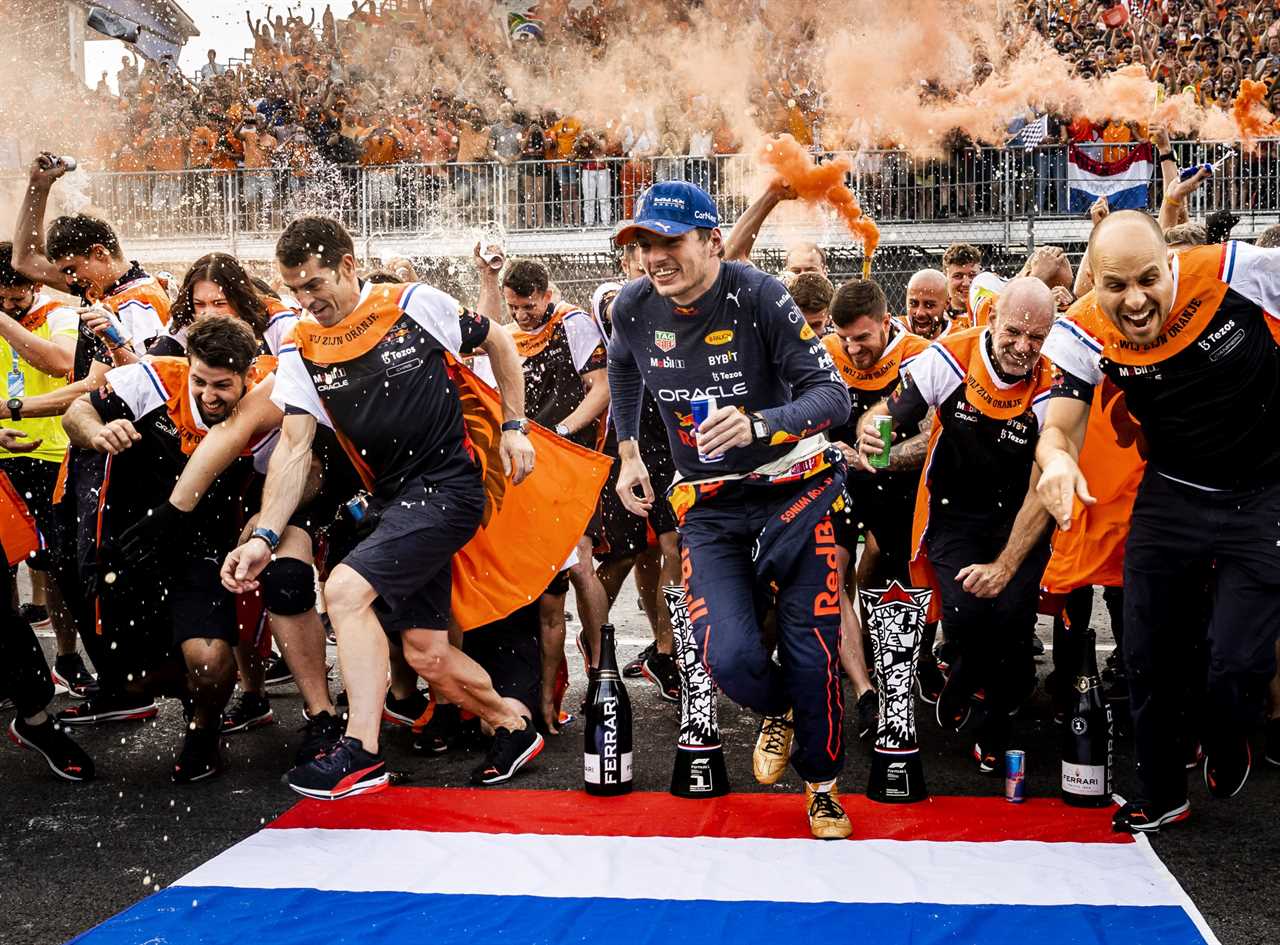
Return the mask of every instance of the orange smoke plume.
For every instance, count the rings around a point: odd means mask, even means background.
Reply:
[[[824,164],[816,164],[811,154],[788,133],[770,137],[763,145],[761,159],[775,171],[795,192],[800,199],[810,203],[825,202],[835,209],[853,236],[861,242],[867,259],[874,253],[880,238],[879,228],[872,220],[864,215],[853,192],[844,183],[845,177],[852,169],[852,161],[846,156],[840,156]]]
[[[1232,117],[1240,134],[1242,146],[1245,150],[1253,151],[1255,147],[1255,139],[1276,134],[1280,129],[1280,124],[1263,103],[1268,93],[1267,86],[1260,82],[1244,79],[1232,107]]]

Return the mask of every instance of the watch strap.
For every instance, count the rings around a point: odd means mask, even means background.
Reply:
[[[1165,161],[1174,161],[1176,164],[1176,159],[1173,151],[1157,154],[1159,164]]]
[[[528,422],[527,418],[522,418],[504,421],[500,428],[502,432],[514,431],[523,433],[527,432]]]
[[[273,552],[277,549],[280,543],[280,536],[272,530],[264,527],[255,527],[251,533],[250,538],[257,538],[263,540]]]

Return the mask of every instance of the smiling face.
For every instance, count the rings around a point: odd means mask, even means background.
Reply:
[[[966,309],[971,283],[980,270],[979,264],[975,262],[968,263],[947,265],[945,271],[950,299],[951,308],[956,311],[961,311]]]
[[[210,280],[200,280],[192,288],[192,309],[196,320],[212,314],[236,314],[222,287]]]
[[[1023,277],[1011,281],[998,298],[989,327],[994,357],[998,367],[1008,375],[1021,377],[1029,373],[1034,365],[1052,326],[1056,312],[1053,296],[1043,282],[1031,277]]]
[[[1127,211],[1123,217],[1097,229],[1089,251],[1096,298],[1103,312],[1128,340],[1138,344],[1150,343],[1159,336],[1172,309],[1175,290],[1168,249],[1157,228],[1142,220],[1143,214]]]
[[[344,254],[336,270],[326,267],[318,256],[313,256],[304,264],[294,267],[279,264],[282,280],[299,304],[323,325],[330,326],[338,323],[354,310],[359,301],[360,290],[354,257]]]
[[[30,309],[34,303],[38,287],[35,283],[22,286],[8,286],[0,285],[0,312],[14,319],[21,319]]]
[[[59,259],[54,262],[67,278],[67,285],[70,290],[79,291],[90,297],[101,297],[116,280],[119,263],[104,246],[94,244],[87,255],[71,255]]]
[[[210,426],[226,420],[246,392],[246,379],[230,368],[213,366],[193,357],[190,361],[188,384],[202,419],[206,425]]]
[[[718,228],[710,231],[691,230],[677,237],[664,237],[645,231],[639,231],[636,237],[641,266],[652,282],[658,294],[680,305],[690,305],[711,288],[719,274],[721,236]]]
[[[552,296],[550,287],[542,292],[535,292],[529,295],[519,295],[510,286],[503,286],[504,298],[509,314],[523,331],[533,331],[545,321]]]
[[[889,341],[890,319],[886,313],[880,316],[867,315],[856,319],[843,327],[837,325],[834,330],[850,359],[859,371],[869,371],[881,358]]]
[[[915,274],[909,283],[906,293],[907,317],[908,325],[912,332],[923,337],[934,338],[943,326],[948,298],[947,285],[944,275],[936,270],[925,270]]]

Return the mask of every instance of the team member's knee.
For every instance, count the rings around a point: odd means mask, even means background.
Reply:
[[[369,604],[369,585],[356,571],[340,564],[330,575],[325,584],[325,599],[327,611],[335,621],[346,615],[353,615],[358,613]]]
[[[447,634],[440,632],[429,632],[426,636],[422,633],[401,634],[402,651],[406,662],[424,679],[429,683],[439,681],[447,666],[450,647]]]
[[[314,573],[311,566],[295,558],[278,557],[263,570],[260,579],[264,604],[269,613],[281,616],[296,616],[307,612],[315,606],[316,598]]]

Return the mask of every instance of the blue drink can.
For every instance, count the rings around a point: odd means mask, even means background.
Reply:
[[[690,401],[690,409],[696,437],[697,429],[718,406],[715,396],[695,399]],[[714,458],[709,458],[703,454],[700,448],[698,454],[700,462],[708,464],[720,462],[725,458],[723,454]]]
[[[1022,803],[1025,799],[1025,752],[1021,750],[1007,750],[1005,754],[1005,800],[1014,803]]]

